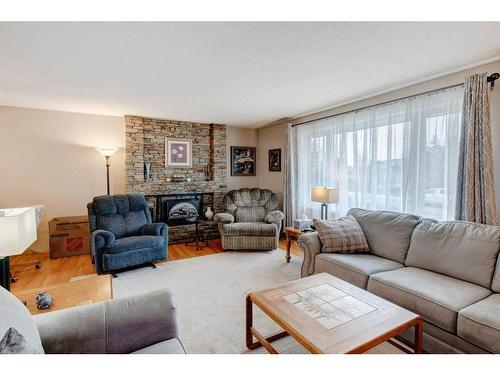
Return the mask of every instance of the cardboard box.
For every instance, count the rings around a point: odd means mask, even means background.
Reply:
[[[90,254],[90,239],[88,217],[86,216],[72,216],[70,217],[62,217],[54,218],[49,221],[49,232],[50,254],[50,258],[56,258],[77,255]]]

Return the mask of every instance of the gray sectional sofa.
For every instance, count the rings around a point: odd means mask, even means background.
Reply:
[[[65,309],[32,316],[26,307],[12,294],[0,286],[0,341],[10,327],[17,330],[24,338],[31,353],[64,354],[184,354],[185,350],[178,337],[177,328],[176,308],[171,294],[165,290],[159,290],[150,293]]]
[[[500,226],[491,226],[459,221],[441,222],[412,215],[383,211],[372,211],[352,208],[347,214],[354,216],[362,228],[371,250],[371,254],[344,254],[322,253],[320,240],[316,232],[301,235],[298,242],[304,253],[304,261],[302,267],[302,278],[317,273],[326,272],[421,315],[424,319],[424,350],[430,353],[500,353]],[[409,331],[401,338],[413,342],[413,331]]]

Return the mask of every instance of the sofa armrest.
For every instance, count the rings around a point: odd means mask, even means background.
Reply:
[[[315,257],[321,253],[321,248],[322,246],[317,232],[313,232],[311,233],[303,234],[299,236],[297,243],[304,253],[304,257],[302,266],[301,271],[301,277],[305,277],[313,274],[315,266]]]
[[[39,331],[44,349],[46,353],[101,354],[123,354],[132,352],[159,342],[178,337],[177,329],[176,308],[170,293],[165,290],[159,290],[154,292],[93,304],[76,307],[33,316]]]
[[[142,235],[163,236],[165,237],[167,230],[167,225],[164,223],[152,223],[148,224],[145,224],[140,230],[140,234]]]
[[[215,221],[221,224],[229,224],[233,223],[235,219],[234,218],[231,214],[227,213],[219,213],[214,216],[214,221]]]
[[[111,232],[104,230],[97,230],[91,233],[91,239],[92,247],[96,249],[99,249],[111,244],[114,243],[115,239],[115,235]]]
[[[284,213],[278,210],[275,210],[267,214],[264,220],[267,223],[274,223],[278,225],[280,225],[285,216]]]

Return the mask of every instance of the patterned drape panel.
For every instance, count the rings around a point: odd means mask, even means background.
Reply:
[[[473,75],[465,79],[464,90],[463,112],[459,156],[457,192],[455,219],[488,224],[496,224],[496,208],[494,186],[492,150],[489,90],[487,79],[487,73]]]
[[[284,152],[285,156],[284,163],[283,194],[283,202],[285,218],[285,226],[293,226],[294,212],[294,206],[293,202],[294,196],[294,186],[293,175],[294,177],[293,169],[295,164],[293,159],[293,138],[292,134],[293,130],[291,122],[285,125],[285,139]]]

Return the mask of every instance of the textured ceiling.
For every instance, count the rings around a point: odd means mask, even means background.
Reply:
[[[0,23],[0,105],[40,108],[88,113],[114,115],[132,114],[189,121],[223,123],[234,126],[257,127],[283,117],[290,117],[320,109],[497,55],[500,51],[500,23],[302,23]]]

